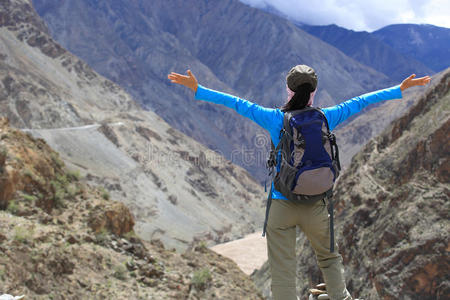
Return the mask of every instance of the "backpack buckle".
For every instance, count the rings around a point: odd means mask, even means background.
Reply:
[[[329,133],[328,136],[329,139],[331,144],[334,145],[336,145],[336,138],[334,134],[333,133]]]
[[[273,151],[271,151],[269,157],[269,158],[266,163],[266,168],[270,169],[276,166],[276,162],[275,155]]]

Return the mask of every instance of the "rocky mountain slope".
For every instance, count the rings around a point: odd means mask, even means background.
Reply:
[[[405,24],[396,24],[384,27],[371,33],[376,37],[393,48],[397,51],[407,56],[415,59],[423,63],[430,68],[438,72],[450,67],[450,28],[437,27],[433,25]]]
[[[236,238],[260,228],[263,217],[263,190],[246,172],[173,128],[152,112],[143,110],[118,86],[99,75],[86,64],[60,46],[46,33],[47,29],[33,9],[30,2],[25,0],[9,0],[0,2],[0,114],[9,118],[12,126],[25,129],[35,136],[43,138],[60,153],[63,160],[71,167],[75,168],[93,184],[103,186],[113,198],[126,204],[131,210],[136,219],[136,232],[147,241],[158,237],[167,246],[185,250],[194,240],[203,239],[216,243]]]
[[[430,67],[419,61],[405,55],[385,43],[381,41],[379,37],[365,31],[357,32],[340,27],[336,25],[317,26],[307,25],[301,25],[300,28],[330,44],[337,48],[350,57],[382,73],[396,81],[400,82],[414,72],[417,76],[431,75],[436,72]]]
[[[314,66],[320,77],[317,105],[327,106],[364,92],[390,85],[392,81],[386,76],[348,57],[339,50],[308,34],[283,18],[249,7],[236,0],[216,1],[195,0],[183,1],[129,1],[117,0],[105,2],[34,0],[34,5],[51,30],[52,36],[65,47],[89,63],[95,70],[123,87],[141,103],[161,116],[171,125],[212,149],[219,151],[234,162],[244,167],[260,180],[265,177],[264,162],[267,147],[262,150],[256,146],[255,136],[262,131],[252,123],[225,108],[193,101],[188,90],[171,86],[166,77],[170,71],[184,72],[189,67],[197,76],[200,83],[212,88],[233,93],[269,107],[281,106],[286,99],[285,77],[288,70],[294,65],[302,63]],[[251,151],[259,155],[263,152],[263,159],[246,160],[245,154]]]
[[[349,170],[341,180],[336,191],[337,199],[342,205],[339,209],[342,226],[342,245],[344,261],[348,266],[348,278],[356,278],[363,274],[371,281],[350,280],[349,283],[356,294],[395,300],[401,294],[406,299],[444,299],[449,294],[450,282],[445,276],[450,263],[446,255],[449,245],[448,232],[450,228],[449,217],[449,163],[450,145],[448,140],[450,119],[450,70],[447,70],[437,86],[432,88],[404,115],[393,123],[382,135],[368,144],[356,157]],[[344,245],[358,245],[358,247],[348,247]],[[362,226],[365,230],[356,230]]]
[[[130,211],[124,204],[109,199],[103,190],[91,186],[75,171],[68,170],[57,153],[52,150],[44,140],[34,138],[17,130],[10,128],[6,119],[0,118],[0,294],[25,295],[27,299],[210,299],[262,299],[251,280],[231,261],[209,250],[202,243],[182,255],[166,249],[157,239],[151,243],[143,241],[133,233],[134,219]]]
[[[448,256],[450,221],[449,215],[450,147],[448,136],[450,132],[450,69],[443,73],[439,83],[429,88],[426,92],[403,116],[396,120],[379,136],[368,143],[354,158],[349,168],[340,179],[335,190],[335,199],[338,203],[336,210],[337,238],[346,269],[347,286],[353,295],[367,299],[447,299],[450,292],[450,281],[447,274],[450,263]],[[297,270],[300,294],[305,296],[308,288],[322,281],[312,250],[304,237],[300,236],[298,240],[299,261]],[[254,277],[265,296],[269,294],[269,277],[267,263]]]

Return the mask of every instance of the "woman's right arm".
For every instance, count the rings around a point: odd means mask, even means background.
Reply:
[[[231,95],[210,89],[204,87],[199,84],[195,97],[197,100],[201,100],[223,105],[233,109],[241,115],[250,119],[265,129],[269,131],[275,126],[282,117],[281,110],[266,108],[244,99]]]
[[[223,105],[233,109],[240,114],[252,120],[265,129],[269,131],[278,125],[279,121],[283,119],[281,110],[265,108],[259,105],[238,97],[217,91],[203,87],[204,86],[199,85],[194,75],[188,70],[188,76],[183,75],[172,72],[168,77],[172,82],[184,85],[194,91],[196,99]]]

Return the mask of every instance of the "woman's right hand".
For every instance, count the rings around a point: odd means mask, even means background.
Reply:
[[[168,79],[173,83],[175,83],[180,84],[189,88],[195,93],[197,91],[198,85],[197,79],[195,77],[190,70],[187,70],[187,71],[188,76],[172,72],[168,75]]]

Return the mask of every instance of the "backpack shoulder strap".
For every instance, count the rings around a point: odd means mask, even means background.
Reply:
[[[292,118],[292,113],[290,112],[284,112],[283,127],[284,130],[289,130],[290,128],[289,123],[291,116]]]
[[[328,120],[327,120],[326,116],[320,107],[312,107],[310,108],[316,111],[320,112],[323,117],[323,118],[325,121],[326,126],[327,130],[330,133],[331,132],[329,128]]]
[[[336,163],[336,165],[339,172],[341,169],[340,161],[339,156],[339,151],[338,146],[336,142],[336,138],[334,134],[330,131],[327,118],[326,117],[324,113],[320,108],[316,107],[312,108],[318,111],[323,115],[325,122],[327,130],[328,136],[332,150],[332,158]]]

